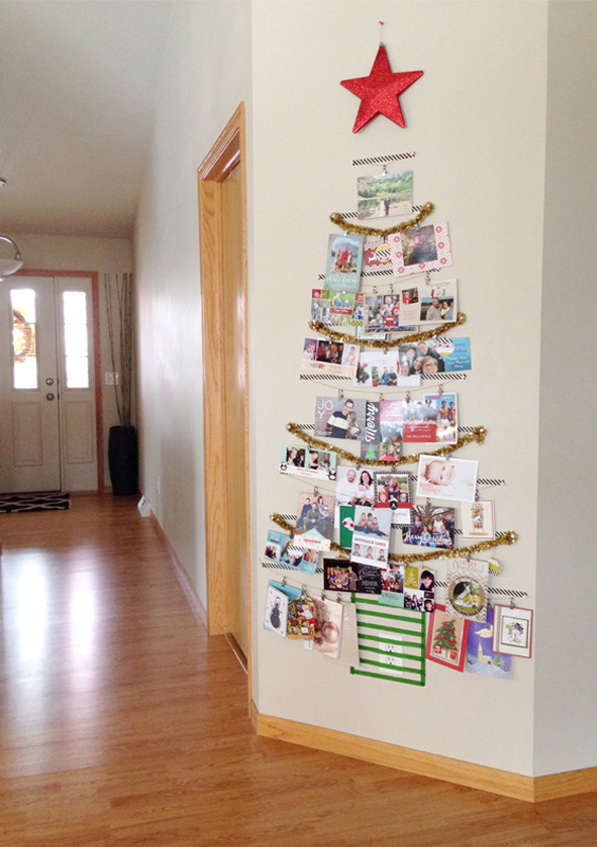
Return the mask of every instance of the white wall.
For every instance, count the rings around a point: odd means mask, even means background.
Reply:
[[[138,356],[139,370],[141,449],[141,486],[202,601],[206,602],[204,549],[203,450],[203,374],[197,190],[197,169],[241,101],[250,101],[250,4],[241,0],[223,3],[210,0],[198,3],[172,3],[171,26],[167,34],[160,84],[156,94],[156,120],[153,146],[136,230],[136,258],[140,331]]]
[[[301,485],[277,474],[280,444],[287,440],[286,422],[313,422],[314,396],[335,391],[298,380],[302,343],[307,331],[311,289],[324,268],[330,212],[355,209],[357,168],[350,167],[351,158],[414,150],[415,203],[435,202],[435,219],[449,221],[455,265],[441,276],[458,278],[467,325],[453,335],[471,336],[473,372],[458,389],[462,424],[488,426],[487,443],[463,448],[459,457],[479,459],[480,476],[504,478],[508,486],[483,492],[495,500],[498,529],[519,531],[519,544],[496,552],[504,571],[495,584],[529,592],[528,605],[535,604],[537,454],[546,63],[546,4],[542,2],[363,2],[257,1],[253,7],[254,268],[251,283],[251,334],[256,339],[251,384],[254,431],[256,520],[254,562],[261,554],[273,511],[294,514]],[[349,675],[347,669],[260,629],[269,570],[254,578],[259,610],[254,618],[259,658],[258,707],[261,712],[529,775],[533,768],[533,661],[517,660],[511,682],[455,672],[429,662],[427,685],[422,688]],[[400,98],[408,125],[403,130],[381,116],[356,135],[351,132],[360,101],[340,86],[340,80],[369,74],[379,44],[379,18],[386,22],[384,37],[393,71],[422,69],[425,75]],[[294,580],[320,590],[321,576]],[[446,562],[437,563],[438,577],[445,578]]]
[[[542,319],[538,551],[535,712],[535,773],[542,774],[595,766],[597,759],[597,734],[595,730],[595,705],[597,690],[592,653],[594,619],[590,608],[597,591],[594,533],[597,502],[594,453],[597,406],[594,395],[594,347],[597,294],[594,270],[597,260],[594,224],[597,214],[595,142],[597,135],[597,71],[594,48],[597,31],[597,4],[583,2],[551,3],[549,13],[549,40],[545,238]]]
[[[132,271],[132,243],[127,239],[53,236],[15,233],[10,236],[18,244],[24,263],[24,269],[41,270],[61,270],[91,272],[97,272],[99,276],[101,347],[102,373],[112,370],[107,323],[104,284],[104,274],[121,275]],[[110,485],[110,480],[107,455],[109,428],[119,423],[114,396],[114,389],[110,386],[102,385],[104,456],[104,476],[106,485]]]

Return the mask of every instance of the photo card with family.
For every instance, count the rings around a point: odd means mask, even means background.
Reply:
[[[318,396],[316,400],[314,433],[316,437],[347,439],[372,443],[378,443],[380,438],[379,431],[379,402],[352,397],[332,397]]]
[[[338,559],[324,558],[323,562],[324,580],[324,590],[338,592],[376,594],[381,594],[381,580],[379,568],[347,561],[346,559]]]
[[[390,510],[356,505],[355,509],[354,526],[352,541],[351,561],[382,568],[386,566],[390,539],[392,514]]]
[[[404,230],[389,237],[393,274],[399,277],[442,269],[452,265],[452,256],[447,221],[434,224],[426,224],[410,229]]]
[[[359,287],[363,261],[364,235],[347,233],[330,235],[328,239],[328,247],[325,277],[325,288],[334,291],[357,292]]]
[[[369,349],[361,348],[356,374],[353,381],[354,385],[365,388],[372,387],[393,387],[398,385],[398,357],[395,351],[386,352],[381,349]]]
[[[474,502],[475,498],[478,464],[477,460],[464,460],[421,454],[419,458],[416,496],[424,498],[430,497],[462,502]]]
[[[504,679],[511,679],[511,655],[499,653],[493,651],[494,608],[488,606],[486,622],[471,621],[468,634],[466,668],[468,672]]]
[[[437,506],[428,502],[426,505],[414,505],[412,515],[412,525],[402,530],[403,544],[448,550],[454,549],[455,521],[455,511],[453,507]]]
[[[391,443],[401,444],[403,440],[403,400],[382,400],[379,404],[380,408],[379,413],[380,439],[380,444],[387,445]]]
[[[447,575],[448,589],[446,604],[446,612],[472,621],[485,622],[488,596],[488,575],[489,567],[487,561],[472,560],[462,557],[450,559]]]
[[[533,610],[499,605],[495,605],[494,610],[493,643],[493,651],[497,653],[518,656],[522,658],[532,658],[532,644]]]
[[[364,334],[396,332],[406,328],[400,324],[399,316],[400,312],[400,295],[363,294],[363,326]]]
[[[476,500],[475,502],[462,506],[460,512],[462,531],[464,539],[491,540],[495,539],[495,530],[493,500]]]
[[[411,521],[411,511],[413,507],[410,491],[410,475],[406,472],[391,472],[379,471],[374,474],[376,491],[376,508],[389,508],[392,512],[392,525],[409,525]]]
[[[458,439],[457,404],[457,397],[455,393],[445,394],[426,394],[422,400],[410,398],[403,403],[403,443],[455,443]]]
[[[357,178],[358,205],[357,210],[359,219],[384,217],[396,215],[411,215],[413,208],[413,171],[409,170],[401,173],[385,173],[374,175],[362,176]]]
[[[276,530],[269,530],[264,552],[264,558],[270,563],[284,566],[295,567],[298,569],[304,553],[304,549],[294,546],[290,535]]]
[[[311,319],[318,321],[328,326],[352,326],[355,308],[355,300],[358,295],[353,292],[336,292],[324,289],[312,289]]]
[[[436,580],[435,571],[425,566],[406,565],[404,571],[404,608],[419,611],[430,613],[434,611],[435,603],[435,586]]]
[[[297,445],[282,444],[281,448],[279,469],[280,473],[318,479],[336,480],[336,454],[332,451],[328,451]]]
[[[398,348],[399,358],[400,374],[406,376],[420,376],[426,374],[432,374],[463,371],[471,369],[470,339],[466,337],[462,338],[453,338],[442,337],[433,339],[406,344],[400,344]]]
[[[457,280],[448,280],[444,282],[418,283],[412,282],[408,287],[404,286],[401,290],[399,318],[401,325],[417,324],[423,327],[454,322],[457,316]]]
[[[334,528],[334,511],[335,499],[333,495],[310,492],[300,492],[298,499],[298,514],[293,542],[295,547],[308,548],[319,550],[329,550]]]
[[[375,488],[373,476],[369,469],[343,465],[337,467],[336,496],[336,523],[339,523],[339,510],[341,506],[361,507],[372,508],[375,504]]]
[[[302,372],[307,373],[320,373],[355,378],[359,355],[359,346],[347,343],[321,340],[307,337],[304,341],[302,363]]]

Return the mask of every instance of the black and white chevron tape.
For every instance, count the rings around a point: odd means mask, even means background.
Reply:
[[[261,567],[265,569],[272,569],[290,571],[299,574],[304,573],[294,567],[280,563],[263,560],[261,562]],[[315,574],[323,574],[323,567],[316,567]]]
[[[301,373],[299,376],[301,380],[314,381],[337,381],[352,382],[352,378],[344,376],[333,374],[305,374]]]
[[[528,597],[528,593],[520,590],[503,588],[498,588],[491,586],[488,589],[488,593],[498,596],[515,597]],[[449,588],[449,583],[446,581],[436,580],[436,587],[445,588]]]
[[[343,218],[358,218],[358,211],[350,211],[348,212],[344,212],[340,213]],[[414,213],[419,213],[422,207],[414,204],[412,208]]]
[[[356,166],[378,164],[383,164],[389,162],[411,159],[416,156],[416,151],[407,151],[398,153],[352,160],[352,166]]]
[[[449,373],[445,372],[443,373],[439,373],[421,374],[421,380],[439,381],[443,381],[466,380],[468,374],[460,372]]]
[[[304,423],[302,424],[295,424],[302,430],[307,432],[315,430],[315,424],[311,423]],[[466,426],[458,426],[458,433],[468,434],[474,431],[476,427]]]

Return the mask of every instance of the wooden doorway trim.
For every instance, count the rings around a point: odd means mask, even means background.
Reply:
[[[98,493],[105,493],[104,457],[103,409],[100,316],[99,273],[95,271],[77,271],[38,269],[21,268],[15,276],[36,276],[59,277],[90,278],[92,283],[93,342],[94,348],[94,369],[95,391],[96,423],[97,479]]]
[[[208,632],[211,636],[230,632],[228,595],[230,583],[225,545],[221,542],[226,536],[227,491],[226,470],[225,397],[222,388],[225,383],[225,359],[226,339],[224,335],[223,308],[222,209],[222,184],[236,166],[240,165],[242,208],[242,264],[245,317],[247,313],[246,149],[245,140],[245,110],[242,102],[198,169],[199,223],[202,303],[204,401],[204,463],[207,601]],[[249,698],[251,681],[250,618],[250,543],[249,476],[247,468],[245,479],[247,574],[248,652]],[[245,410],[244,444],[245,456],[249,455],[248,418],[248,353],[246,319],[244,330]]]

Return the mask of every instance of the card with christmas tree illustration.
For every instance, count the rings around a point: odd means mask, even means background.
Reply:
[[[464,671],[469,625],[469,621],[446,614],[444,606],[436,605],[434,612],[429,616],[429,624],[426,645],[426,658],[460,672]]]

